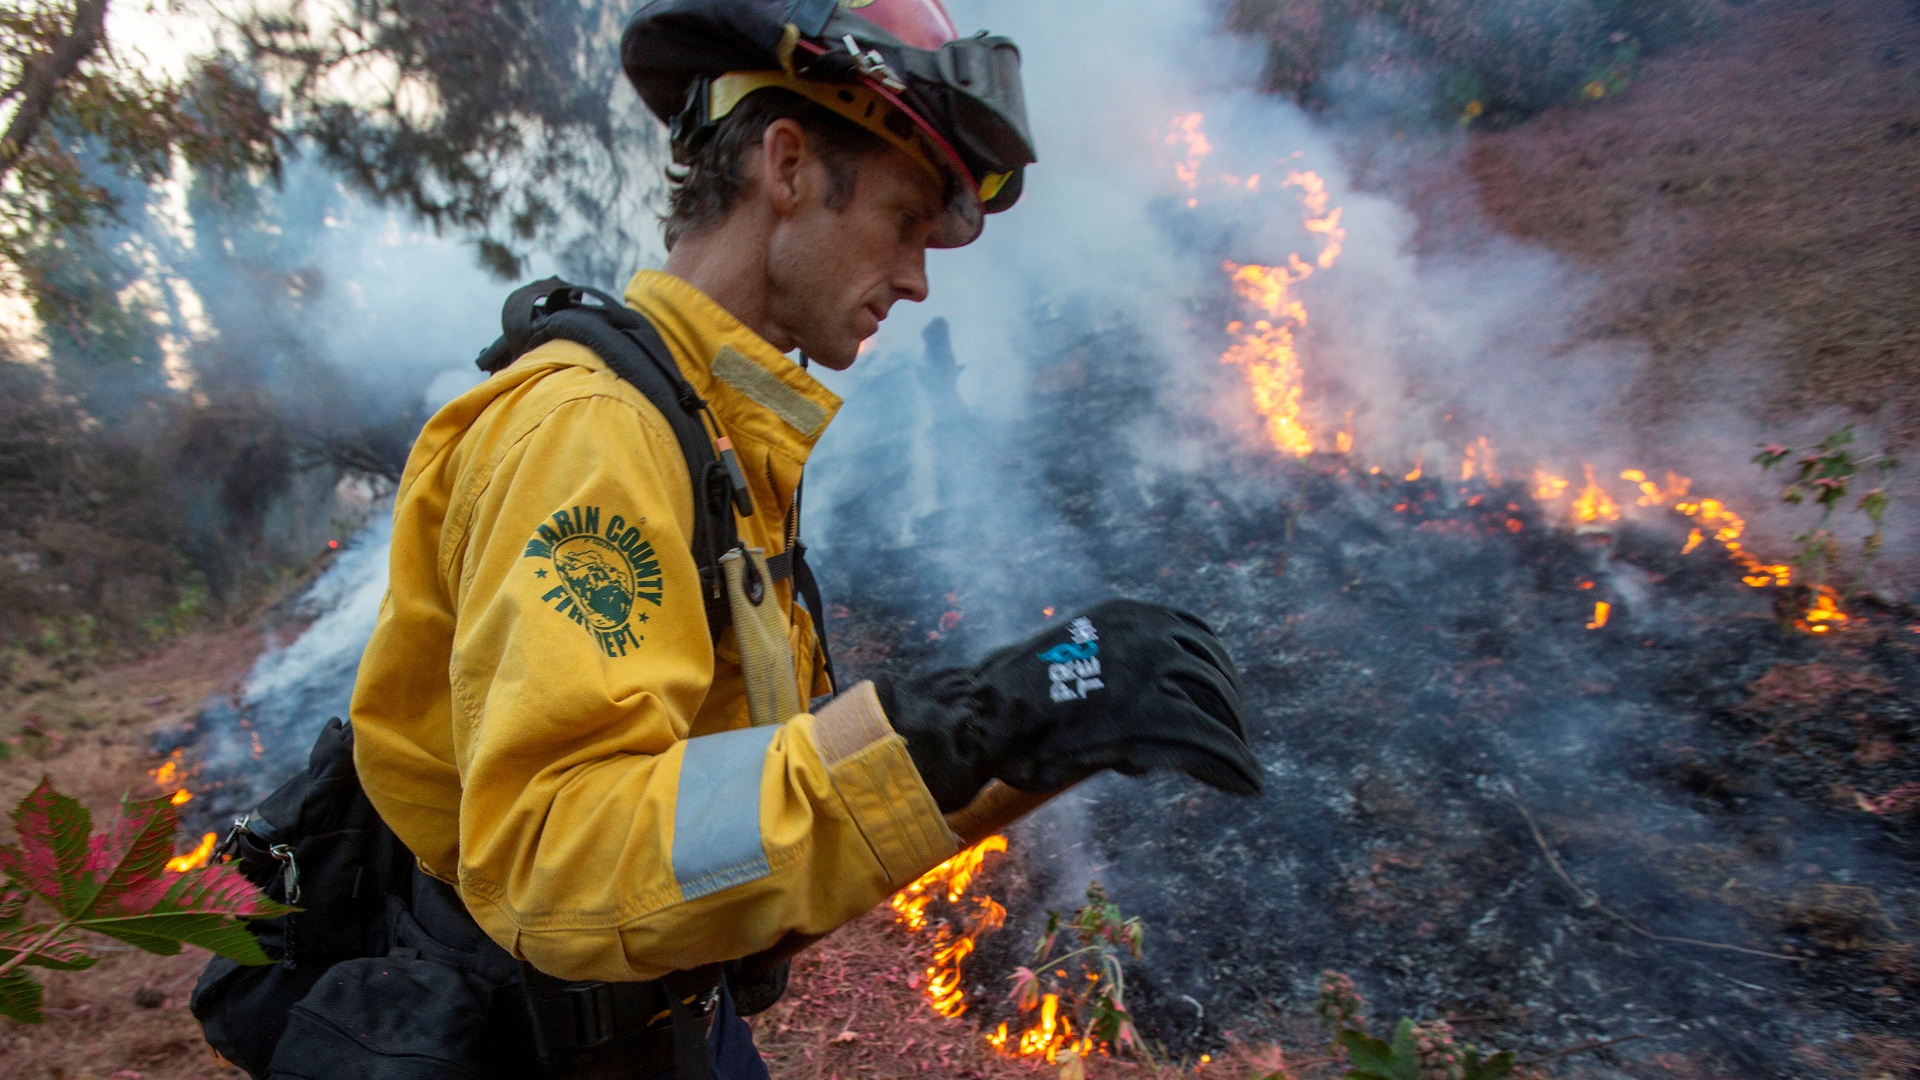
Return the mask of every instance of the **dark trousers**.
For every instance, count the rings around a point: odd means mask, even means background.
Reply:
[[[721,999],[716,1008],[708,1041],[715,1080],[769,1080],[769,1072],[754,1043],[751,1029],[745,1019],[737,1014],[731,995],[723,986]],[[673,1070],[657,1074],[655,1080],[673,1080]]]

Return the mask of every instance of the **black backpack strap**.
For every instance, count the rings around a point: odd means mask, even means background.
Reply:
[[[489,374],[502,370],[529,349],[528,341],[534,321],[539,317],[542,307],[551,295],[566,293],[572,287],[558,277],[550,277],[515,290],[504,305],[502,315],[502,336],[484,350],[477,359],[476,365]]]
[[[832,691],[837,691],[839,685],[827,640],[825,610],[820,589],[812,570],[805,558],[806,545],[796,540],[790,551],[792,558],[790,567],[796,589],[804,600],[814,623],[816,645]]]

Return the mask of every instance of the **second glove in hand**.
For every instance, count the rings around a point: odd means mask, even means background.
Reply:
[[[943,813],[963,808],[991,778],[1028,792],[1053,792],[1107,769],[1135,775],[1157,768],[1176,768],[1220,790],[1248,796],[1261,790],[1261,771],[1249,748],[1239,676],[1223,644],[1201,620],[1171,608],[1130,600],[1103,602],[1067,624],[991,654],[977,666],[875,681],[882,705]]]

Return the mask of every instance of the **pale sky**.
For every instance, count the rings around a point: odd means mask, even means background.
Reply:
[[[110,46],[130,62],[166,76],[178,78],[185,74],[187,59],[210,50],[214,39],[213,22],[205,13],[214,5],[185,3],[180,0],[120,0],[108,7],[107,38]]]

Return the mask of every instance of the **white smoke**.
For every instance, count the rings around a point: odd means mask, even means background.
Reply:
[[[823,375],[849,402],[817,452],[809,502],[811,535],[830,535],[837,504],[879,486],[911,509],[900,542],[917,545],[924,578],[942,591],[1066,592],[1090,577],[1086,558],[1059,540],[1050,580],[1013,590],[976,551],[984,541],[1034,544],[1060,522],[1031,493],[1036,462],[1005,460],[987,443],[960,457],[940,458],[923,432],[944,418],[911,376],[927,323],[942,316],[951,324],[965,423],[1017,424],[1027,417],[1035,361],[1055,360],[1033,327],[1069,307],[1087,324],[1124,323],[1162,358],[1161,383],[1175,392],[1143,403],[1133,443],[1147,469],[1204,475],[1221,436],[1255,447],[1262,438],[1239,373],[1220,364],[1224,321],[1237,310],[1218,260],[1280,264],[1295,252],[1311,258],[1319,242],[1303,230],[1297,194],[1275,183],[1293,168],[1320,174],[1347,231],[1340,261],[1296,287],[1311,316],[1300,337],[1311,418],[1322,440],[1351,410],[1360,460],[1456,469],[1467,441],[1489,435],[1507,475],[1525,474],[1538,461],[1572,477],[1585,460],[1605,479],[1628,467],[1687,472],[1751,517],[1764,517],[1770,494],[1746,459],[1766,433],[1744,411],[1745,393],[1718,409],[1652,430],[1620,408],[1644,358],[1638,342],[1585,340],[1575,322],[1599,282],[1551,253],[1494,235],[1461,252],[1418,248],[1415,214],[1386,194],[1357,184],[1341,150],[1371,135],[1335,131],[1285,100],[1252,92],[1262,58],[1253,46],[1218,32],[1214,5],[1195,0],[1122,5],[1083,0],[952,0],[961,30],[991,29],[1020,43],[1039,164],[1030,168],[1021,205],[989,220],[983,239],[965,250],[930,253],[931,299],[896,311],[865,358],[847,375]],[[409,394],[430,382],[429,408],[471,383],[470,357],[497,334],[502,286],[480,275],[462,244],[417,233],[388,212],[340,201],[316,256],[333,285],[315,312],[328,356],[373,379],[405,369]],[[1269,176],[1259,195],[1182,190],[1167,137],[1176,117],[1197,111],[1214,148],[1202,173]],[[249,686],[281,687],[326,667],[369,622],[344,615],[262,662]],[[1017,612],[968,612],[985,642],[1028,632],[1041,611],[1037,601]],[[372,589],[374,536],[335,568]],[[1443,168],[1454,147],[1442,138],[1412,152]],[[967,507],[962,520],[913,524],[953,504]],[[1087,356],[1088,379],[1100,380],[1102,356]],[[658,259],[635,251],[635,267]]]
[[[848,442],[861,414],[903,416],[895,398],[862,399],[891,356],[918,355],[920,329],[935,316],[950,320],[965,405],[981,417],[1014,422],[1026,414],[1034,360],[1052,361],[1033,326],[1069,306],[1087,323],[1124,322],[1164,358],[1158,415],[1141,417],[1133,441],[1143,463],[1179,474],[1207,471],[1213,439],[1257,446],[1263,437],[1238,371],[1221,365],[1224,321],[1238,313],[1219,260],[1282,265],[1295,252],[1311,260],[1320,242],[1302,229],[1298,193],[1279,184],[1292,169],[1320,175],[1347,231],[1339,261],[1293,288],[1311,316],[1299,335],[1309,425],[1325,449],[1350,415],[1358,462],[1458,474],[1466,445],[1485,435],[1505,477],[1528,476],[1537,465],[1578,482],[1587,463],[1629,515],[1665,516],[1636,508],[1624,469],[1680,473],[1751,520],[1754,536],[1779,553],[1807,516],[1778,505],[1779,484],[1750,463],[1757,444],[1779,440],[1804,446],[1846,420],[1827,414],[1784,427],[1756,418],[1776,366],[1763,341],[1739,341],[1662,415],[1635,415],[1627,406],[1647,368],[1647,345],[1632,338],[1596,338],[1580,321],[1603,283],[1595,271],[1498,232],[1466,199],[1451,242],[1421,236],[1418,216],[1382,187],[1381,174],[1463,170],[1464,135],[1440,133],[1396,141],[1387,129],[1339,127],[1276,96],[1253,93],[1261,57],[1249,43],[1218,31],[1217,6],[1197,0],[1119,5],[1084,1],[955,0],[950,6],[963,33],[985,28],[1019,42],[1039,163],[1029,169],[1022,203],[989,221],[983,238],[965,250],[929,253],[932,296],[921,308],[898,307],[863,365],[831,381],[848,396],[847,422],[822,442],[819,488],[857,486],[861,448]],[[1201,176],[1264,176],[1257,194],[1205,183],[1190,193],[1175,180],[1169,133],[1176,116],[1201,112],[1211,149]],[[941,464],[917,460],[907,498],[930,507]],[[1008,491],[1016,478],[967,465],[959,483]],[[1365,157],[1374,183],[1357,184],[1351,161]],[[1421,94],[1421,86],[1374,86],[1377,95]],[[1030,518],[1033,507],[1009,498],[1002,514]]]
[[[244,695],[248,701],[266,701],[294,693],[319,670],[357,669],[358,658],[373,630],[389,581],[390,507],[378,507],[367,529],[351,542],[296,602],[301,609],[318,613],[319,617],[287,647],[271,650],[258,659],[245,685]]]

